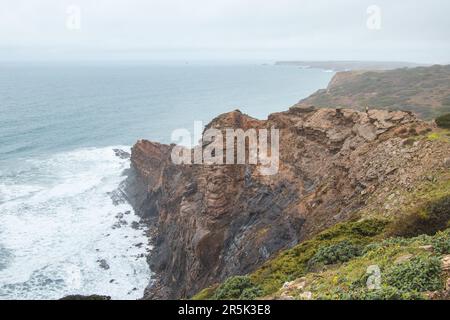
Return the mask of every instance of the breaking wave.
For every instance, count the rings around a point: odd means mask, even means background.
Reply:
[[[113,203],[110,195],[124,179],[123,172],[129,165],[129,160],[117,157],[113,147],[82,149],[58,154],[45,158],[17,161],[0,172],[0,299],[56,299],[71,294],[99,294],[108,295],[116,299],[136,299],[142,297],[144,289],[150,281],[150,272],[146,259],[148,238],[145,234],[146,230],[137,224],[139,219],[127,203]]]

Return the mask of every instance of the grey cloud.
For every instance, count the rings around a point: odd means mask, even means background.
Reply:
[[[111,57],[116,58],[180,59],[184,56],[190,59],[230,58],[235,59],[352,59],[407,60],[445,63],[450,61],[450,20],[446,17],[450,9],[450,2],[434,0],[423,1],[415,0],[338,0],[334,1],[316,0],[198,0],[42,0],[38,1],[18,0],[2,0],[0,7],[0,59],[28,57],[48,57],[64,59]],[[375,31],[366,28],[366,8],[373,3],[382,9],[382,29]],[[81,9],[81,31],[70,31],[65,28],[67,5],[78,5]]]

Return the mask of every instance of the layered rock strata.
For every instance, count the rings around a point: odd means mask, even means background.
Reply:
[[[417,137],[435,129],[432,124],[421,122],[410,112],[373,110],[363,112],[347,109],[316,109],[312,107],[294,107],[287,111],[270,115],[267,120],[257,120],[236,111],[219,116],[209,124],[208,128],[235,128],[250,129],[276,128],[280,130],[280,164],[278,174],[263,176],[258,165],[176,165],[170,160],[174,145],[164,145],[144,140],[139,140],[132,149],[131,159],[132,167],[126,190],[127,197],[142,217],[152,221],[155,229],[154,248],[149,259],[151,270],[157,274],[156,281],[146,290],[145,299],[188,298],[202,289],[233,275],[249,273],[282,249],[291,247],[324,229],[352,217],[376,191],[394,185],[406,188],[433,170],[439,170],[450,156],[449,148]]]

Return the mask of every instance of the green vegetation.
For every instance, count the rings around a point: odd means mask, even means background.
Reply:
[[[348,241],[343,241],[336,244],[325,246],[320,247],[316,253],[309,262],[310,265],[330,265],[332,264],[346,262],[357,256],[361,255],[362,251],[362,247],[355,245]]]
[[[305,242],[289,250],[283,251],[275,258],[265,263],[262,267],[252,274],[242,280],[242,277],[234,277],[229,279],[217,289],[211,288],[202,291],[193,298],[196,299],[233,299],[244,298],[243,294],[259,292],[258,297],[269,295],[275,293],[285,282],[293,280],[307,274],[311,265],[310,261],[320,249],[331,245],[342,243],[340,247],[355,246],[362,247],[374,241],[375,237],[382,233],[387,225],[389,221],[376,219],[372,219],[361,221],[353,221],[339,224],[331,228],[320,234],[311,240]],[[342,245],[344,241],[346,245]]]
[[[433,141],[439,140],[440,139],[440,135],[437,133],[432,133],[427,136],[428,140]]]
[[[427,292],[443,290],[444,286],[441,267],[442,256],[450,253],[450,201],[449,188],[432,188],[421,190],[423,197],[429,200],[417,209],[398,217],[398,221],[393,221],[378,219],[368,219],[341,223],[327,230],[291,249],[282,252],[253,273],[247,276],[230,278],[221,285],[203,290],[194,299],[252,299],[264,297],[276,297],[281,294],[288,295],[302,300],[302,293],[307,292],[312,294],[313,299],[356,299],[360,300],[407,299],[427,299]],[[380,271],[379,287],[368,289],[368,280],[373,274],[368,271],[375,266]],[[300,278],[305,279],[303,288],[282,289],[284,284]]]
[[[368,291],[366,290],[355,291],[346,296],[342,296],[347,300],[423,300],[426,298],[423,294],[416,292],[404,292],[393,287],[388,286],[384,286],[379,290]]]
[[[420,292],[441,290],[443,286],[441,266],[440,258],[434,257],[418,256],[420,257],[415,257],[406,262],[399,264],[393,266],[387,270],[386,279],[386,283],[402,292]]]
[[[306,275],[307,286],[303,290],[312,292],[314,299],[356,299],[360,300],[407,299],[422,299],[426,298],[425,292],[442,290],[444,284],[442,279],[441,260],[442,253],[448,252],[450,244],[450,228],[444,232],[440,232],[433,236],[422,235],[414,238],[392,238],[382,241],[374,242],[366,246],[364,254],[338,266],[318,273],[310,273]],[[376,266],[380,271],[380,288],[370,291],[366,285],[371,274],[369,271],[371,266]],[[295,292],[290,292],[295,298],[299,295]]]
[[[263,265],[261,268],[251,275],[254,282],[262,289],[263,295],[268,295],[276,292],[286,281],[291,281],[304,275],[308,272],[311,265],[310,261],[321,248],[345,241],[350,244],[356,246],[362,246],[371,242],[373,238],[382,232],[388,223],[384,220],[372,219],[363,221],[342,223],[335,226],[327,230],[311,240],[305,242],[289,250],[283,252],[277,257]]]
[[[445,232],[440,232],[435,235],[432,239],[431,241],[431,245],[436,253],[442,255],[450,254],[450,246],[449,235],[449,231]]]
[[[260,289],[256,286],[248,276],[236,276],[230,278],[220,285],[212,296],[213,299],[218,300],[229,300],[234,299],[247,300],[251,300],[257,298],[261,293]]]
[[[441,128],[446,129],[450,129],[450,113],[443,115],[435,119],[437,125]]]

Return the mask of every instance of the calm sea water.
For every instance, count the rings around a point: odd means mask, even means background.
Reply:
[[[130,226],[137,219],[132,212],[124,215],[122,226],[117,227],[118,214],[133,210],[126,204],[114,205],[108,195],[123,180],[122,171],[129,166],[128,161],[114,156],[113,148],[128,149],[136,140],[143,138],[169,143],[172,130],[180,128],[191,129],[194,121],[200,120],[206,123],[219,114],[237,109],[259,118],[266,118],[269,113],[285,110],[300,99],[327,85],[333,74],[321,70],[261,65],[218,65],[205,64],[191,65],[83,64],[71,65],[29,64],[25,65],[0,65],[0,299],[51,299],[74,293],[89,294],[108,294],[114,298],[127,299],[139,298],[150,279],[150,273],[144,257],[148,249],[144,230],[135,230]]]

